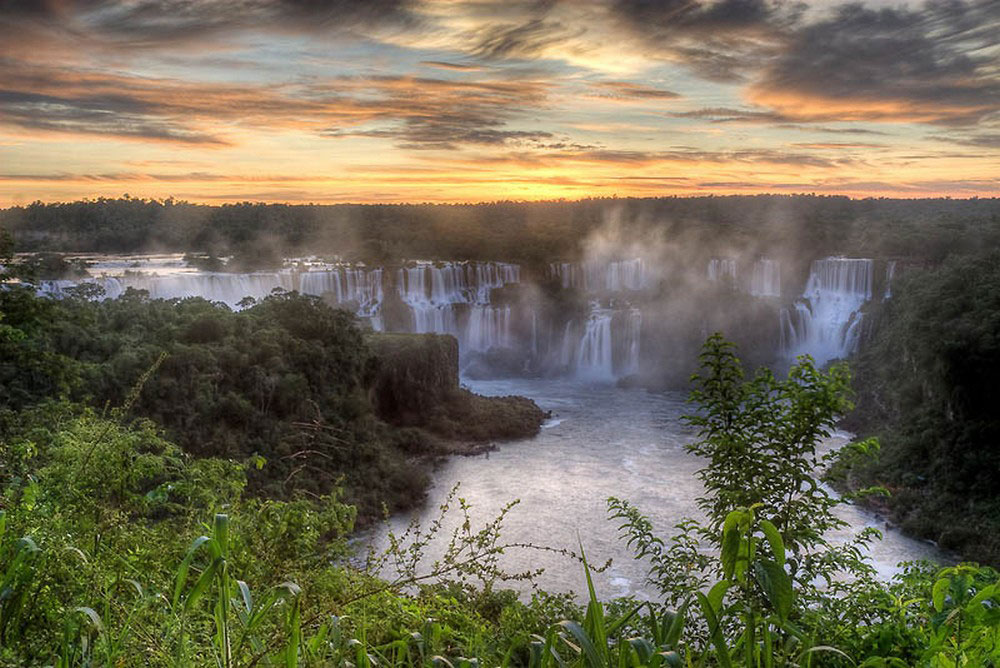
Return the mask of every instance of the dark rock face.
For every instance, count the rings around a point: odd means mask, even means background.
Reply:
[[[390,422],[403,424],[418,421],[418,416],[428,412],[458,391],[458,341],[450,335],[424,334],[375,334],[367,338],[378,361],[378,369],[372,391],[373,404],[379,416]]]
[[[372,388],[372,402],[380,418],[397,426],[421,428],[440,438],[456,441],[482,441],[531,437],[538,432],[546,414],[532,401],[522,397],[482,397],[459,387],[459,352],[457,340],[449,335],[423,334],[373,334],[368,336],[368,341],[378,361],[378,369]]]

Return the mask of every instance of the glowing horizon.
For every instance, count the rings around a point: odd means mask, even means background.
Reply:
[[[816,194],[858,197],[990,197],[1000,193],[1000,3],[984,0],[902,5],[875,0],[860,4],[815,1],[807,5],[765,0],[577,0],[341,0],[319,3],[303,0],[208,0],[50,0],[5,7],[0,15],[0,207],[121,195],[209,204],[246,201],[301,203],[450,203],[687,195]]]

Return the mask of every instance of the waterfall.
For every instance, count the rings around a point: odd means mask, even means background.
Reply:
[[[537,357],[538,353],[538,318],[536,309],[532,308],[531,313],[531,343],[532,355]]]
[[[621,375],[628,375],[638,373],[640,366],[640,346],[641,336],[642,314],[639,309],[634,308],[629,310],[624,323],[624,345],[625,353],[621,371]]]
[[[548,274],[564,288],[571,288],[586,292],[608,292],[641,291],[650,287],[650,279],[645,261],[640,258],[626,260],[603,262],[589,260],[583,263],[550,263]]]
[[[883,301],[892,298],[892,281],[894,277],[896,266],[896,261],[892,260],[887,262],[885,278],[885,284],[883,296]]]
[[[780,265],[777,261],[765,258],[759,258],[753,265],[751,277],[750,292],[753,296],[762,297],[781,297],[781,284]]]
[[[860,333],[861,308],[872,297],[872,281],[873,261],[869,259],[829,258],[812,262],[810,275],[802,297],[791,308],[781,309],[781,327],[783,346],[790,356],[811,355],[816,363],[821,365],[833,359],[845,358],[856,350]]]
[[[465,342],[465,349],[484,352],[493,347],[512,347],[510,322],[511,318],[511,310],[509,306],[497,307],[485,305],[474,305],[470,310]]]
[[[572,321],[568,321],[565,325],[561,343],[559,347],[559,366],[565,369],[571,368],[575,360],[575,356],[576,342],[573,337]]]
[[[210,301],[224,303],[231,308],[236,308],[239,302],[248,296],[258,300],[268,296],[274,289],[293,290],[295,286],[294,275],[289,271],[237,274],[206,272],[173,273],[161,276],[128,272],[118,276],[105,276],[74,281],[44,281],[40,289],[43,293],[61,297],[69,287],[80,284],[94,284],[105,289],[105,298],[118,298],[129,288],[147,291],[151,299],[178,299],[201,297]]]
[[[509,347],[513,345],[511,310],[510,306],[496,307],[491,305],[491,291],[520,280],[520,267],[514,264],[493,262],[477,263],[441,263],[419,262],[412,266],[401,268],[396,272],[396,289],[401,299],[413,312],[413,331],[420,333],[440,333],[456,335],[463,350],[485,351],[494,346]],[[464,328],[458,315],[459,305],[470,305]]]
[[[272,272],[232,273],[192,271],[182,265],[162,265],[170,271],[162,273],[128,271],[129,265],[109,263],[109,269],[124,272],[119,275],[63,281],[45,281],[38,291],[57,297],[64,296],[69,288],[79,284],[94,284],[104,288],[106,298],[117,298],[128,288],[146,290],[153,299],[200,297],[236,308],[246,296],[260,300],[270,295],[275,288],[328,298],[336,303],[351,305],[360,317],[369,318],[374,329],[383,330],[382,305],[385,299],[384,289],[391,288],[410,309],[412,318],[405,332],[452,334],[458,338],[463,349],[484,351],[494,346],[514,346],[511,306],[491,306],[491,291],[520,281],[520,267],[515,264],[496,262],[418,262],[394,271],[394,282],[386,283],[384,269],[360,266],[311,264],[303,272],[286,269]]]
[[[737,276],[737,265],[735,260],[730,258],[713,258],[709,261],[707,269],[708,279],[713,282],[725,282],[735,284]]]
[[[319,296],[330,295],[340,304],[353,302],[357,304],[357,315],[376,319],[380,313],[380,307],[384,296],[382,282],[383,270],[379,268],[370,269],[345,267],[335,269],[310,271],[299,273],[300,290],[303,294]]]
[[[610,312],[598,309],[593,312],[588,319],[578,350],[576,362],[576,377],[592,380],[613,380],[614,376],[612,350],[613,352],[611,330],[612,316]]]
[[[606,265],[604,287],[608,292],[619,292],[624,290],[635,291],[643,290],[647,287],[645,262],[641,259],[635,259],[612,262]]]

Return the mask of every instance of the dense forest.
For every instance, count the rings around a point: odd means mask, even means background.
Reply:
[[[842,196],[758,196],[595,199],[567,202],[501,202],[465,205],[297,205],[246,203],[218,206],[199,205],[175,200],[105,199],[15,207],[0,211],[0,225],[12,233],[18,251],[100,252],[117,253],[188,251],[235,257],[234,270],[278,264],[283,256],[324,254],[379,264],[401,259],[474,259],[518,261],[529,266],[578,257],[589,233],[608,224],[621,225],[637,240],[648,232],[706,250],[749,247],[775,256],[812,258],[826,254],[897,257],[936,262],[949,255],[1000,243],[1000,199],[852,199]]]
[[[871,304],[870,336],[853,363],[859,408],[847,423],[854,429],[880,436],[884,447],[879,462],[859,468],[857,485],[876,481],[892,489],[887,508],[909,533],[931,539],[970,558],[1000,564],[1000,497],[1000,420],[994,388],[1000,369],[1000,253],[996,247],[972,254],[953,255],[939,265],[905,272],[894,285],[892,299]]]
[[[38,406],[59,398],[75,403],[53,408],[76,414],[85,407],[128,406],[130,413],[156,421],[185,452],[255,462],[248,475],[249,490],[280,498],[304,492],[328,494],[338,485],[366,521],[419,502],[428,482],[426,466],[414,463],[454,450],[458,443],[533,435],[541,422],[542,412],[530,402],[513,398],[483,399],[458,386],[457,345],[448,337],[432,335],[382,336],[362,333],[349,313],[326,306],[319,299],[290,293],[274,296],[238,313],[199,298],[179,301],[151,300],[136,290],[117,300],[91,301],[85,285],[77,297],[60,300],[40,299],[24,285],[0,290],[3,336],[0,340],[0,434],[18,428],[22,411],[48,411]],[[393,396],[419,397],[418,410],[403,401],[389,402]]]

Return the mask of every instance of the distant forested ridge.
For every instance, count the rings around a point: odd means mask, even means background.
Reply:
[[[240,257],[242,269],[276,263],[283,256],[307,254],[338,254],[347,259],[383,263],[401,259],[474,259],[519,261],[527,265],[577,257],[588,233],[611,223],[636,234],[654,229],[666,239],[712,248],[755,247],[770,254],[889,256],[938,261],[951,254],[1000,243],[1000,199],[851,199],[843,196],[761,195],[755,196],[592,199],[570,202],[502,202],[448,205],[414,204],[392,205],[303,205],[244,203],[217,206],[199,205],[176,200],[104,199],[15,207],[0,211],[0,225],[13,233],[17,251],[112,252],[192,251]]]

